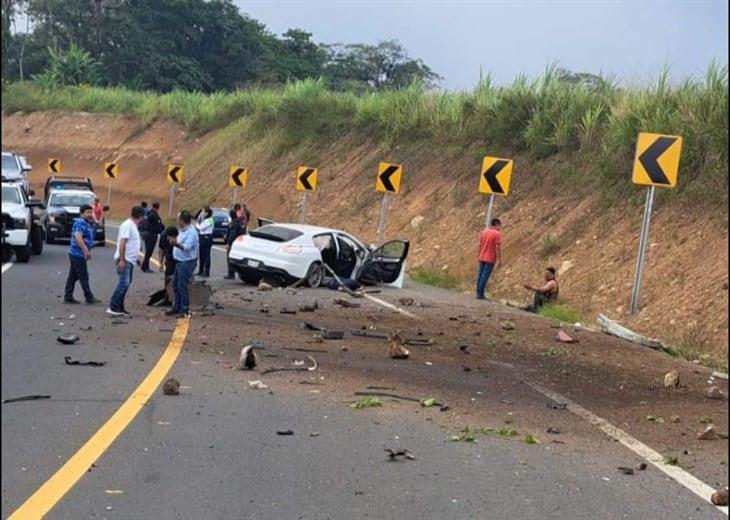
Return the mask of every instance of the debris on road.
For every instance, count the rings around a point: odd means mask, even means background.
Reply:
[[[713,371],[712,376],[713,378],[717,378],[726,380],[727,382],[728,378],[728,374],[723,372],[715,371]]]
[[[675,414],[670,417],[670,421],[673,423],[679,423],[681,422],[681,418],[680,416]]]
[[[329,352],[327,350],[319,349],[312,349],[297,347],[280,347],[284,350],[293,351],[303,352],[318,353],[325,353]]]
[[[2,400],[2,404],[11,403],[25,401],[37,400],[46,399],[50,399],[51,397],[50,395],[34,394],[33,395],[19,396],[20,397],[10,398]]]
[[[407,396],[400,395],[392,393],[373,391],[358,391],[354,392],[354,396],[379,397],[384,397],[420,403],[423,406],[422,402],[426,401],[427,402],[432,400],[430,399],[419,399]],[[433,404],[430,406],[438,406],[442,412],[450,409],[449,405],[440,401],[433,399]],[[376,389],[381,387],[367,387]],[[386,387],[381,388],[388,389]]]
[[[651,422],[660,423],[664,423],[664,419],[661,416],[647,415],[646,419]]]
[[[312,432],[308,435],[310,435],[310,437],[316,437],[320,436],[320,432]]]
[[[405,449],[397,449],[385,448],[384,451],[388,452],[389,460],[392,461],[397,460],[398,457],[402,457],[409,460],[414,460],[417,458],[409,450]]]
[[[643,462],[642,462],[637,469],[641,471],[643,471],[647,469],[647,464]]]
[[[300,304],[297,309],[301,312],[313,312],[319,309],[318,303],[319,302],[315,301],[313,303],[307,304]]]
[[[253,389],[260,390],[267,389],[268,387],[263,382],[259,380],[254,380],[256,381],[248,381],[248,386]]]
[[[415,302],[413,298],[407,297],[402,297],[398,299],[398,303],[403,306],[410,306],[414,305]]]
[[[284,367],[273,367],[265,370],[260,373],[265,374],[284,371],[314,371],[319,367],[316,361],[313,357],[308,355],[307,358],[311,361],[311,366],[307,367],[306,366]]]
[[[179,381],[174,378],[168,378],[163,385],[162,390],[165,395],[179,395],[180,385]]]
[[[361,304],[359,303],[352,302],[344,298],[335,298],[333,301],[334,304],[340,306],[344,308],[357,308],[361,307]]]
[[[280,309],[280,314],[288,314],[292,315],[297,314],[297,311],[289,309],[285,307],[284,307]]]
[[[558,332],[556,339],[557,341],[565,343],[577,343],[578,341],[579,340],[573,338],[561,330],[561,331]]]
[[[608,318],[602,314],[598,314],[597,321],[602,331],[603,331],[607,334],[644,346],[657,350],[666,350],[662,343],[658,340],[642,336],[622,326],[616,322]]]
[[[665,388],[673,388],[671,387],[678,388],[680,381],[680,375],[678,370],[674,369],[668,373],[664,376],[664,384]]]
[[[567,403],[555,403],[549,402],[545,404],[547,408],[555,410],[566,410],[567,408]]]
[[[357,402],[351,405],[352,408],[359,409],[373,407],[377,407],[382,406],[382,402],[376,397],[368,396],[369,397],[364,397]]]
[[[635,473],[634,469],[629,467],[618,466],[620,467],[616,468],[622,473],[626,475],[634,475]]]
[[[73,334],[69,333],[64,333],[66,334],[62,334],[57,337],[57,342],[64,344],[69,345],[77,343],[80,339],[78,335]]]
[[[290,436],[294,434],[294,432],[290,429],[286,429],[284,430],[276,430],[276,434],[278,435],[285,436]]]
[[[710,399],[715,399],[717,400],[724,399],[726,396],[718,386],[710,386],[706,391],[706,397]]]
[[[66,365],[84,366],[91,366],[98,367],[106,365],[107,361],[81,361],[75,360],[70,356],[64,356],[64,360]]]
[[[510,321],[503,321],[501,324],[501,328],[504,330],[514,330],[514,324]]]
[[[559,428],[551,426],[546,431],[547,433],[552,434],[562,434],[563,432]]]
[[[261,291],[270,291],[274,288],[273,287],[272,285],[262,280],[262,281],[259,282],[258,286],[258,290]]]
[[[728,489],[723,489],[717,491],[711,495],[711,501],[713,505],[720,506],[728,506],[729,498]]]
[[[717,435],[715,427],[713,424],[709,424],[704,431],[697,433],[697,440],[716,440],[718,436]]]
[[[345,333],[343,330],[331,329],[324,329],[320,331],[319,337],[324,340],[340,340],[344,338]]]
[[[238,362],[238,370],[252,370],[256,368],[259,364],[258,357],[254,351],[254,346],[250,344],[251,345],[244,346],[241,351]]]
[[[460,351],[466,354],[469,354],[468,350],[470,346],[471,345],[463,344],[458,347]]]
[[[307,322],[301,322],[300,324],[300,328],[304,330],[316,331],[320,331],[324,330],[324,328]]]
[[[407,344],[407,340],[401,335],[400,331],[397,331],[388,337],[389,344],[388,348],[388,352],[391,358],[396,359],[407,359],[410,355],[410,351],[403,346],[403,345]]]

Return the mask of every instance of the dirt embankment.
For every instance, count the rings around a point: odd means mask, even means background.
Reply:
[[[257,215],[283,219],[296,219],[302,195],[294,190],[294,169],[302,163],[320,167],[319,190],[308,197],[308,222],[344,228],[372,242],[375,238],[381,198],[374,190],[375,167],[380,160],[405,163],[402,193],[391,198],[385,237],[409,238],[413,245],[408,267],[447,272],[463,280],[462,289],[470,288],[475,271],[478,233],[485,220],[486,198],[476,192],[480,150],[434,147],[425,141],[399,146],[385,152],[361,138],[349,136],[321,148],[298,146],[278,154],[272,137],[249,141],[236,134],[236,125],[195,138],[173,123],[158,122],[145,126],[133,118],[85,114],[32,113],[2,116],[2,147],[27,154],[34,167],[32,182],[39,187],[47,175],[46,162],[50,156],[61,159],[63,175],[90,175],[105,201],[106,182],[101,172],[104,160],[118,160],[122,175],[114,182],[111,203],[113,216],[125,215],[131,205],[141,200],[160,200],[167,211],[168,186],[165,180],[165,165],[173,160],[186,163],[186,181],[176,194],[176,209],[199,206],[207,201],[224,207],[231,203],[231,192],[226,186],[228,166],[236,162],[250,168],[249,184],[239,195]],[[640,190],[614,204],[604,204],[595,184],[580,177],[580,162],[566,157],[537,162],[517,156],[511,196],[497,201],[494,212],[503,220],[503,268],[495,273],[489,289],[492,295],[527,300],[528,294],[520,288],[523,281],[539,282],[543,266],[552,265],[560,270],[561,299],[590,321],[601,312],[644,334],[652,335],[679,346],[691,357],[707,356],[722,363],[727,363],[728,325],[728,215],[725,207],[693,207],[672,197],[662,197],[654,212],[641,298],[643,310],[636,316],[627,316],[641,222],[642,198]]]

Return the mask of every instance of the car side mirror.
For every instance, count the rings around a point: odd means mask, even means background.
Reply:
[[[35,195],[35,191],[34,189],[30,189],[29,191],[29,195],[30,197],[34,197]]]
[[[108,205],[104,205],[103,207],[103,211],[109,211],[109,207]]]

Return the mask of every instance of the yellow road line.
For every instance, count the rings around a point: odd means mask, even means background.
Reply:
[[[47,481],[10,516],[7,520],[35,520],[43,518],[81,478],[125,429],[146,404],[175,362],[181,350],[187,335],[189,324],[189,318],[177,319],[175,330],[171,339],[157,363],[131,395],[101,428]]]

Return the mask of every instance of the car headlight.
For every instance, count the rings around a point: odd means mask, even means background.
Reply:
[[[49,223],[54,224],[56,223],[56,216],[54,215],[49,215]]]
[[[14,225],[17,227],[26,227],[27,223],[27,220],[24,218],[14,218]]]

